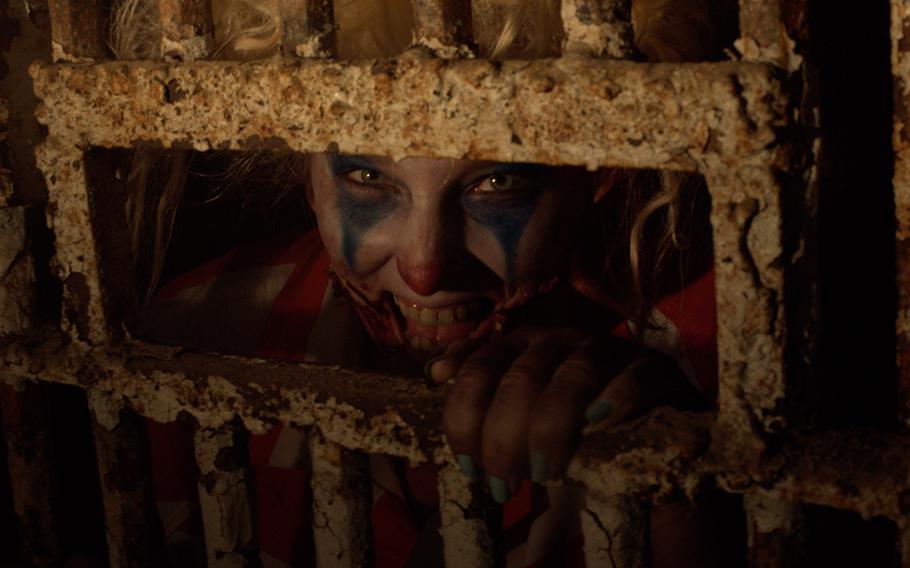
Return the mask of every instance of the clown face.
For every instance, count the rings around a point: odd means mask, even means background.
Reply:
[[[470,336],[495,308],[526,284],[536,284],[565,273],[591,198],[593,175],[579,168],[557,168],[526,164],[502,164],[464,160],[409,158],[398,161],[381,157],[326,154],[312,158],[310,202],[334,270],[357,297],[370,306],[388,306],[389,324],[399,332],[379,335],[396,338],[414,352],[428,354],[439,352],[453,341]]]

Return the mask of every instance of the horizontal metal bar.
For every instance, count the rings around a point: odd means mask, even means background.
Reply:
[[[777,130],[785,124],[786,99],[772,66],[732,62],[695,64],[652,64],[579,58],[527,61],[444,60],[408,55],[384,62],[274,61],[261,63],[199,62],[172,64],[148,62],[87,65],[34,65],[31,70],[37,95],[43,102],[36,115],[47,126],[55,145],[127,147],[143,144],[198,149],[268,149],[307,152],[333,151],[389,155],[396,158],[412,155],[566,164],[697,170],[737,162],[765,165],[776,159]]]
[[[131,405],[139,413],[159,421],[172,421],[182,409],[194,415],[203,427],[218,428],[239,416],[250,431],[261,432],[276,421],[301,426],[317,423],[326,440],[346,448],[407,458],[413,462],[449,463],[451,457],[439,429],[444,390],[433,391],[419,380],[348,371],[338,368],[186,353],[178,349],[134,344],[92,349],[57,336],[0,342],[0,380],[11,383],[34,380],[72,384]],[[768,453],[750,470],[724,452],[714,452],[711,431],[713,416],[660,408],[645,417],[584,439],[569,467],[568,476],[602,495],[637,494],[645,498],[665,497],[676,487],[691,487],[709,478],[728,491],[763,494],[783,500],[802,501],[857,511],[866,516],[879,515],[901,519],[910,485],[910,436],[867,429],[847,429],[818,433],[793,430],[788,440]]]

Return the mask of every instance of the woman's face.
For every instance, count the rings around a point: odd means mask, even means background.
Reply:
[[[325,154],[313,158],[311,204],[316,214],[319,228],[336,272],[372,303],[393,302],[407,345],[424,354],[437,352],[453,341],[468,336],[489,314],[495,303],[507,297],[523,283],[539,283],[566,271],[577,234],[591,200],[592,175],[579,168],[557,168],[526,164],[502,164],[464,160],[409,158],[397,161],[384,157]]]

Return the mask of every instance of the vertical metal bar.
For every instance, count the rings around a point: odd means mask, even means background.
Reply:
[[[414,35],[414,43],[432,49],[437,56],[450,58],[470,53],[467,46],[471,38],[471,2],[456,0],[412,0],[415,24]]]
[[[211,53],[213,42],[213,23],[211,6],[209,0],[158,0],[159,16],[162,31],[161,44],[161,53],[163,57],[189,61],[206,58]]]
[[[494,565],[493,544],[484,517],[483,492],[479,490],[480,483],[468,479],[459,468],[450,464],[440,469],[438,480],[440,514],[441,518],[440,531],[443,541],[445,566],[466,566],[485,567]]]
[[[631,568],[644,566],[647,519],[647,507],[638,500],[630,496],[604,496],[588,491],[585,508],[581,512],[581,516],[586,566],[602,566],[616,568]]]
[[[734,472],[740,470],[745,474],[756,467],[765,448],[764,434],[782,429],[786,423],[783,402],[787,395],[784,354],[787,335],[784,305],[784,254],[781,197],[782,190],[774,172],[766,167],[724,167],[713,169],[705,175],[712,198],[711,222],[713,226],[717,309],[719,368],[718,416],[712,441],[712,450],[723,456]],[[736,484],[735,474],[730,474],[730,482]]]
[[[4,385],[0,386],[0,411],[2,415],[2,425],[8,453],[8,465],[14,508],[18,520],[22,560],[37,566],[51,566],[59,557],[60,551],[56,530],[56,520],[50,506],[57,494],[58,488],[48,453],[49,448],[47,415],[41,386],[33,383],[23,383],[19,389]]]
[[[894,154],[894,176],[893,181],[895,205],[897,240],[896,252],[898,293],[897,328],[897,350],[899,381],[899,412],[905,426],[910,426],[910,0],[891,0],[891,23],[894,118],[893,140]]]
[[[366,454],[349,451],[324,440],[319,432],[313,430],[310,436],[310,449],[312,464],[313,524],[317,565],[321,567],[350,567],[368,565],[370,556],[371,540],[370,522],[371,492],[368,461]]]
[[[228,425],[220,429],[197,427],[194,438],[196,457],[200,472],[199,485],[199,499],[204,527],[208,562],[208,566],[244,566],[255,562],[254,526],[252,519],[249,489],[247,434],[241,427]]]
[[[26,229],[26,207],[21,207],[0,208],[0,334],[14,333],[24,331],[33,323],[35,303],[34,288],[34,276],[31,257],[27,246]]]
[[[107,53],[106,45],[107,27],[103,2],[99,0],[49,0],[48,5],[51,17],[52,53],[54,62],[104,58]]]
[[[36,148],[35,153],[38,166],[44,174],[48,189],[48,224],[55,236],[55,252],[52,264],[63,285],[63,315],[61,325],[75,340],[94,344],[106,342],[110,337],[102,290],[98,253],[92,227],[92,218],[88,186],[82,151],[52,136]]]
[[[799,503],[787,502],[757,494],[748,494],[743,496],[743,506],[747,519],[748,567],[753,568],[761,568],[792,567],[805,565],[805,559],[801,558],[802,545],[801,514]]]
[[[279,8],[282,24],[282,50],[285,55],[311,58],[320,57],[331,57],[335,52],[335,35],[334,4],[333,0],[279,0]]]
[[[633,50],[633,32],[631,20],[631,4],[629,0],[562,0],[561,11],[565,35],[563,53],[591,57],[602,57],[622,59],[631,57]]]
[[[158,566],[166,563],[163,536],[155,504],[151,478],[151,463],[144,419],[129,409],[112,406],[109,398],[89,392],[90,405],[94,416],[93,427],[104,509],[109,561],[111,567]]]
[[[789,32],[786,20],[789,12],[794,14],[806,12],[807,0],[793,0],[785,2],[770,2],[766,0],[739,0],[739,13],[740,37],[736,45],[744,60],[769,62],[789,70],[795,70],[802,60],[794,51],[795,43]]]

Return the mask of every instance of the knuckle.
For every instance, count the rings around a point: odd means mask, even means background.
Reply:
[[[588,383],[593,379],[597,377],[600,371],[589,358],[577,357],[571,357],[562,363],[557,371],[561,380],[568,382],[576,382],[580,384]]]
[[[450,443],[454,442],[459,445],[465,445],[469,444],[476,439],[480,431],[480,421],[477,414],[472,412],[464,412],[459,409],[452,409],[447,406],[443,414],[443,430]]]

